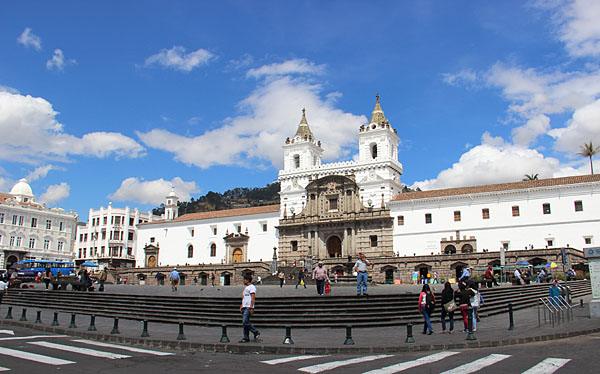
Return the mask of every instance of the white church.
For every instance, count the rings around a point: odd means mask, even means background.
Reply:
[[[502,248],[509,250],[538,249],[568,247],[579,249],[597,244],[600,233],[600,175],[588,175],[478,186],[403,193],[400,177],[403,173],[402,165],[398,160],[398,138],[396,131],[386,119],[378,98],[369,122],[357,129],[359,156],[357,161],[322,163],[323,146],[311,131],[304,109],[295,135],[285,140],[283,146],[284,168],[279,173],[281,188],[279,205],[255,207],[178,215],[178,198],[173,191],[165,200],[165,219],[138,224],[135,257],[137,267],[170,266],[180,264],[232,264],[244,262],[269,262],[275,256],[282,264],[335,258],[344,259],[362,252],[373,258],[497,252]]]

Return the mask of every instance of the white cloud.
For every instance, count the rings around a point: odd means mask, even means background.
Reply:
[[[458,72],[458,73],[442,73],[443,80],[446,84],[454,86],[471,86],[476,84],[480,79],[477,73],[470,69],[466,69]]]
[[[26,28],[23,32],[17,39],[18,42],[26,47],[32,47],[38,51],[42,50],[41,49],[41,39],[37,36],[33,34],[31,28]]]
[[[541,2],[537,4],[543,8],[553,8],[555,19],[558,20],[560,40],[564,42],[569,53],[574,57],[596,56],[600,56],[600,21],[600,3],[596,0],[576,0],[572,1],[562,1],[550,6]]]
[[[238,104],[240,109],[247,114],[226,119],[222,126],[195,137],[181,135],[162,129],[157,129],[144,133],[137,133],[144,145],[173,153],[176,159],[187,164],[205,168],[215,165],[239,165],[249,167],[264,167],[270,164],[279,168],[283,165],[281,149],[285,139],[294,135],[301,118],[301,109],[306,108],[308,122],[316,138],[322,142],[324,153],[324,160],[333,160],[350,156],[344,148],[355,143],[357,129],[368,120],[364,117],[346,113],[334,107],[334,101],[323,93],[323,87],[317,84],[313,84],[304,79],[282,76],[268,81],[254,90],[249,96]]]
[[[538,136],[545,134],[550,130],[550,118],[545,115],[541,114],[528,120],[526,124],[513,129],[512,132],[513,138],[513,142],[520,145],[527,146],[536,140]]]
[[[113,154],[118,157],[128,157],[135,158],[143,155],[145,149],[134,140],[119,133],[97,132],[84,134],[81,138],[65,133],[62,125],[55,118],[58,114],[52,107],[50,103],[42,98],[38,98],[5,92],[0,92],[0,155],[0,159],[33,163],[41,160],[56,159],[64,161],[67,155],[82,155],[98,157],[105,157]]]
[[[229,61],[227,65],[225,70],[228,71],[232,71],[239,70],[245,68],[251,64],[254,60],[253,56],[249,54],[244,54],[238,59],[233,59]]]
[[[76,64],[76,60],[70,59],[65,60],[64,54],[61,49],[55,49],[54,53],[51,59],[46,62],[46,68],[49,70],[54,70],[63,71],[66,65]]]
[[[546,178],[586,173],[581,169],[576,169],[571,166],[562,164],[558,159],[547,157],[535,150],[519,145],[515,145],[505,142],[501,137],[492,137],[488,132],[482,136],[482,144],[471,149],[462,155],[457,163],[450,168],[440,172],[436,178],[428,180],[415,182],[412,187],[418,187],[424,190],[498,183],[518,181],[522,180],[525,174],[539,174],[539,178]]]
[[[170,49],[162,49],[160,52],[149,57],[145,61],[145,66],[159,65],[160,66],[177,70],[188,72],[202,65],[206,65],[215,58],[214,54],[206,50],[202,49],[187,53],[185,48],[181,46],[175,46]]]
[[[246,75],[247,77],[260,78],[266,76],[279,76],[297,74],[311,74],[316,75],[323,74],[326,65],[318,65],[305,59],[291,59],[293,60],[288,60],[281,63],[274,63],[269,65],[265,65],[259,68],[249,70]]]
[[[40,196],[38,200],[43,203],[49,204],[53,204],[58,202],[70,196],[70,187],[67,183],[63,182],[57,185],[52,185],[48,186],[47,190]]]
[[[180,201],[190,201],[190,194],[199,192],[196,186],[196,183],[192,181],[188,182],[183,181],[180,177],[175,177],[170,182],[161,178],[156,180],[146,181],[133,177],[124,180],[118,190],[107,197],[117,201],[129,201],[144,204],[151,204],[158,205],[164,202],[167,195],[171,192],[172,186]]]
[[[26,178],[29,182],[37,180],[41,178],[45,178],[50,170],[62,169],[50,164],[42,166],[41,166],[37,168],[28,175],[27,174]]]
[[[14,181],[10,179],[6,178],[0,177],[0,192],[8,193],[11,189],[14,184]]]
[[[575,111],[572,118],[566,127],[554,129],[548,132],[555,140],[555,149],[568,152],[578,152],[580,146],[587,142],[591,141],[595,144],[600,144],[600,100],[596,100],[595,102],[580,108]]]
[[[14,94],[18,94],[20,92],[16,89],[8,86],[2,85],[0,83],[0,92],[6,92]]]

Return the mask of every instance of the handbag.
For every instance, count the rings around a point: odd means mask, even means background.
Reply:
[[[302,279],[300,283],[302,285],[304,285],[304,280]]]
[[[447,312],[452,312],[459,308],[458,307],[455,302],[454,300],[450,300],[450,301],[444,304],[444,307]]]

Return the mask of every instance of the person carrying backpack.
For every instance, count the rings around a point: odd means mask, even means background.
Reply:
[[[435,307],[435,297],[431,291],[428,284],[424,284],[421,292],[419,298],[419,303],[418,307],[419,311],[424,317],[424,323],[423,334],[429,333],[429,335],[433,334],[433,330],[430,319],[431,314]]]

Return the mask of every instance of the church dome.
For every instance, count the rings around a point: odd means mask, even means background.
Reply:
[[[22,178],[11,188],[10,194],[14,196],[18,201],[25,202],[32,201],[34,197],[32,190],[26,179]]]

